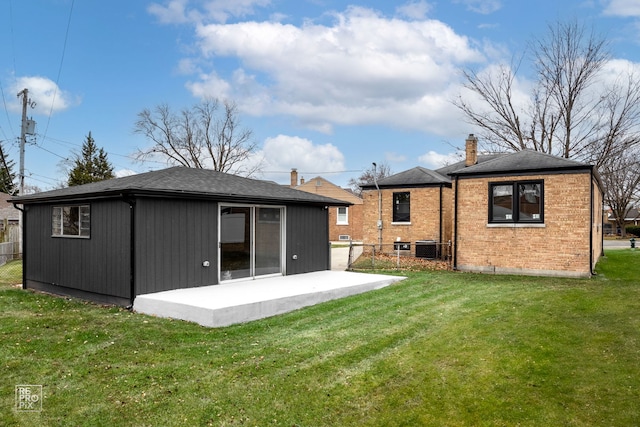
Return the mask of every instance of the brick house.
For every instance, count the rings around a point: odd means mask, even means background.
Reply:
[[[451,208],[452,193],[450,177],[419,166],[406,171],[380,179],[376,184],[362,186],[364,206],[364,244],[376,244],[384,251],[390,252],[399,246],[403,251],[415,254],[415,241],[433,241],[438,245],[451,239]]]
[[[511,274],[548,275],[577,277],[590,276],[602,252],[603,190],[594,166],[528,150],[508,154],[477,155],[477,138],[470,135],[466,142],[466,160],[434,171],[419,167],[379,180],[377,185],[363,186],[364,213],[364,244],[389,245],[394,242],[406,242],[407,253],[416,255],[415,242],[429,240],[441,246],[450,240],[452,244],[451,257],[454,270]]]
[[[298,176],[296,168],[291,170],[291,187],[303,191],[351,203],[351,206],[329,206],[329,237],[330,241],[362,241],[363,237],[363,202],[362,198],[352,192],[340,187],[321,177],[316,177],[306,181],[302,178],[298,185]]]
[[[486,162],[476,163],[473,156],[474,149],[467,148],[467,167],[451,172],[453,193],[453,268],[458,270],[497,273],[581,277],[591,277],[596,263],[603,252],[603,193],[602,186],[594,166],[567,159],[527,150],[502,155]]]
[[[629,207],[625,213],[624,218],[624,222],[625,226],[638,226],[640,223],[640,209],[633,207]],[[606,217],[605,226],[608,230],[608,234],[615,234],[620,235],[622,231],[618,228],[615,214],[610,208],[606,212]]]

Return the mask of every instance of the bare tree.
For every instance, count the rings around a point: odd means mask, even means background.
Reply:
[[[360,187],[361,185],[365,185],[374,184],[374,179],[379,180],[385,177],[392,175],[392,172],[390,167],[385,161],[380,164],[372,165],[371,167],[363,171],[361,175],[356,178],[352,178],[348,181],[348,185],[354,194],[361,195],[362,191]]]
[[[621,231],[622,238],[626,235],[624,219],[629,208],[633,207],[633,203],[637,198],[640,188],[640,159],[638,150],[630,150],[622,152],[615,158],[611,158],[606,163],[601,166],[601,176],[603,183],[606,188],[605,203],[609,206],[616,221],[616,225]]]
[[[136,159],[143,160],[160,156],[170,164],[196,168],[206,168],[239,175],[250,176],[259,171],[262,162],[249,162],[257,147],[252,138],[252,131],[241,126],[236,104],[226,100],[222,102],[216,99],[208,99],[176,114],[166,104],[158,105],[153,111],[146,109],[140,112],[133,131],[144,136],[153,143],[149,148],[137,150]]]
[[[612,84],[605,84],[602,73],[610,57],[607,41],[575,22],[565,24],[561,23],[550,26],[548,36],[534,41],[531,45],[532,68],[536,76],[530,94],[523,94],[516,91],[517,75],[521,68],[522,59],[509,66],[502,65],[481,73],[470,70],[463,71],[465,86],[480,102],[478,107],[472,99],[459,98],[453,102],[467,117],[468,121],[481,129],[481,136],[495,149],[513,151],[529,149],[587,162],[600,166],[608,157],[638,143],[636,126],[640,113],[640,80],[632,73]]]

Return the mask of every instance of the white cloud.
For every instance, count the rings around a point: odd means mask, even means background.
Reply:
[[[28,89],[28,98],[36,105],[31,111],[37,114],[45,115],[54,114],[80,104],[81,100],[80,98],[60,89],[55,82],[45,77],[37,76],[23,76],[15,79],[15,83],[10,88],[10,93],[18,93],[24,89]],[[9,110],[17,112],[21,111],[22,107],[22,100],[15,97],[7,97],[7,106]]]
[[[156,3],[150,4],[147,9],[149,13],[155,16],[160,23],[170,24],[185,23],[190,20],[187,16],[186,5],[189,0],[170,0],[163,5]]]
[[[407,156],[402,154],[399,154],[395,152],[386,152],[385,151],[384,156],[385,161],[392,163],[399,163],[403,162],[407,160]]]
[[[605,8],[603,12],[606,15],[614,16],[633,17],[640,17],[640,3],[636,0],[611,0]]]
[[[207,74],[200,74],[200,80],[195,82],[187,82],[185,86],[193,95],[203,99],[212,97],[222,99],[228,98],[231,91],[230,83],[222,79],[214,72]]]
[[[200,9],[190,8],[187,7],[189,0],[170,0],[163,3],[153,3],[147,8],[148,12],[155,16],[161,23],[172,24],[178,24],[190,22],[200,22],[204,20],[211,20],[215,22],[223,23],[234,17],[242,17],[250,15],[254,13],[256,7],[263,7],[270,4],[270,0],[203,0],[199,2]]]
[[[502,6],[501,0],[454,0],[454,3],[460,3],[466,5],[467,9],[477,13],[484,14],[489,14],[499,10]]]
[[[295,136],[279,135],[272,138],[267,138],[264,143],[262,151],[256,155],[264,159],[263,169],[265,173],[265,179],[282,180],[282,174],[272,174],[278,171],[289,171],[294,168],[301,172],[306,172],[318,174],[345,171],[345,161],[344,156],[337,147],[331,144],[318,145],[307,139]]]
[[[123,177],[130,176],[138,174],[139,173],[133,170],[129,169],[124,168],[126,169],[122,169],[116,170],[114,172],[115,177],[119,178]]]
[[[396,8],[396,13],[411,19],[422,19],[426,18],[428,12],[431,10],[432,6],[427,2],[423,0],[406,3]]]
[[[434,151],[430,151],[418,157],[419,162],[427,167],[431,169],[437,169],[447,165],[455,163],[459,161],[463,158],[461,153],[459,152],[445,154],[441,154]]]
[[[466,37],[458,35],[448,25],[436,20],[408,21],[396,18],[387,18],[372,10],[359,7],[351,7],[342,13],[335,13],[332,25],[322,25],[309,22],[299,26],[274,22],[244,22],[233,24],[196,25],[196,33],[202,54],[206,58],[237,58],[241,64],[232,77],[222,77],[215,73],[202,73],[200,82],[190,82],[189,87],[195,95],[201,96],[204,90],[225,88],[240,91],[231,95],[241,106],[251,105],[253,115],[290,115],[298,118],[303,125],[330,133],[334,124],[349,125],[375,123],[443,133],[442,120],[454,123],[456,114],[447,97],[447,93],[455,83],[455,76],[460,65],[483,61],[483,56]],[[237,75],[251,76],[250,85],[245,81],[238,87]]]

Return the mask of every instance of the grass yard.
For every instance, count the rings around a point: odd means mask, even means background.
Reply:
[[[237,326],[214,329],[21,290],[10,284],[0,284],[0,357],[2,377],[0,384],[0,425],[41,426],[237,426],[628,426],[640,424],[640,252],[626,250],[609,251],[598,267],[596,279],[557,279],[436,272],[408,272],[409,279],[384,289]],[[15,409],[15,386],[21,384],[43,385],[42,412],[20,412]]]

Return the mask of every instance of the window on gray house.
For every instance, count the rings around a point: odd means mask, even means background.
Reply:
[[[410,192],[398,192],[393,194],[393,222],[410,222]]]
[[[52,209],[52,235],[60,237],[77,237],[90,238],[90,205],[79,205],[77,206],[54,206]]]

